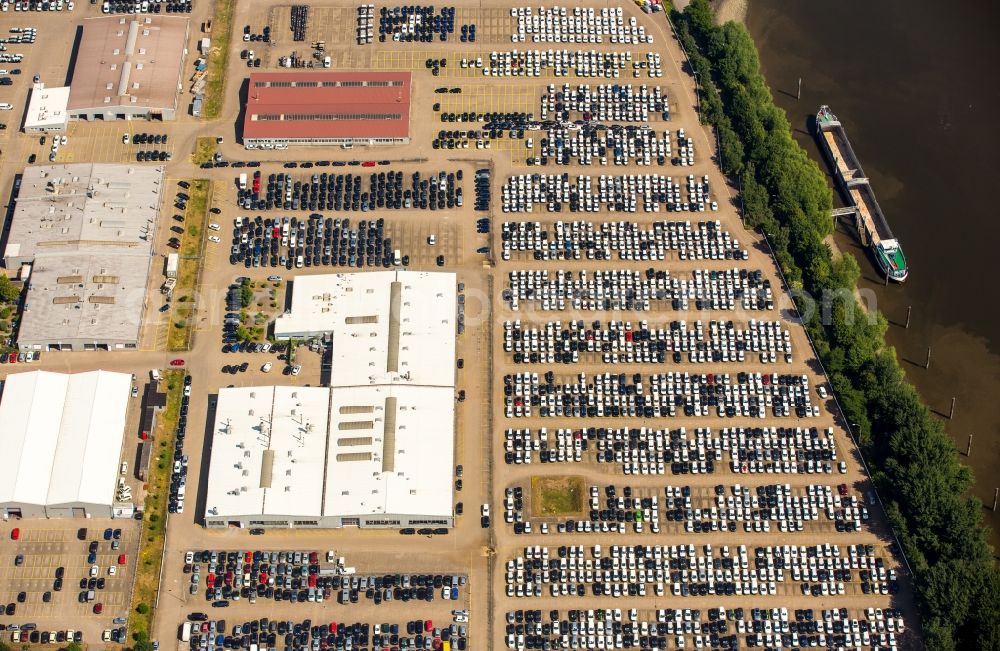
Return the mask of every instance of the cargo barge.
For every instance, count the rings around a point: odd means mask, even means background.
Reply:
[[[893,234],[877,201],[868,179],[864,173],[841,123],[825,104],[816,114],[816,130],[821,146],[835,171],[834,175],[849,207],[853,212],[857,233],[862,244],[869,248],[876,263],[886,277],[896,282],[904,282],[908,275],[907,263],[901,246]]]

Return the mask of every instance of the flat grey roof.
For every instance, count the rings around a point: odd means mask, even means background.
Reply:
[[[138,342],[150,260],[149,253],[124,255],[113,250],[103,253],[38,254],[33,264],[18,340],[20,345],[66,342],[77,340],[103,342]]]
[[[119,253],[130,251],[147,255],[151,249],[152,233],[160,205],[163,177],[163,166],[80,163],[76,164],[26,167],[23,173],[4,255],[5,259],[16,258],[31,260],[36,253],[75,252],[94,250]]]

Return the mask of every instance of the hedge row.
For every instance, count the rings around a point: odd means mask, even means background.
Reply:
[[[970,469],[962,464],[939,419],[934,418],[904,376],[893,351],[885,342],[886,323],[882,315],[869,316],[854,297],[860,270],[852,256],[835,256],[824,241],[834,230],[831,194],[825,175],[793,138],[785,113],[776,106],[760,69],[756,49],[744,25],[733,23],[716,26],[708,0],[693,0],[684,11],[670,15],[698,80],[702,118],[718,131],[723,170],[741,181],[744,211],[748,224],[766,233],[849,422],[853,427],[890,519],[913,569],[915,594],[921,619],[923,641],[929,649],[1000,649],[1000,579],[981,519],[982,504],[968,494],[973,480]],[[828,309],[810,309],[813,299]]]

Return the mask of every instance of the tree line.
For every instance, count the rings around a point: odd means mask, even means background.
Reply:
[[[834,230],[831,192],[823,171],[794,140],[785,113],[776,106],[761,71],[755,45],[744,25],[732,22],[716,26],[708,0],[693,0],[683,12],[670,12],[676,35],[687,51],[692,73],[698,81],[702,121],[711,124],[718,133],[722,171],[741,182],[743,209],[747,224],[766,233],[789,287],[810,296],[837,296],[827,314],[798,305],[845,414],[854,430],[888,515],[914,572],[913,582],[924,642],[928,649],[1000,649],[1000,572],[994,562],[981,516],[982,504],[968,493],[973,481],[971,470],[962,463],[940,420],[933,417],[903,373],[894,352],[885,342],[886,320],[880,314],[868,319],[854,294],[860,274],[856,261],[849,255],[835,256],[824,241]]]

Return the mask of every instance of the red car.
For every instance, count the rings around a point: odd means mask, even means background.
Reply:
[[[360,165],[363,167],[373,167],[377,164],[376,163],[375,161],[365,161]]]
[[[170,362],[170,366],[174,366],[178,367],[183,366],[185,365],[185,361],[182,359],[175,359]]]
[[[121,565],[125,565],[126,563],[126,555],[124,554],[120,554],[118,558],[118,564]]]
[[[424,624],[425,628],[425,632],[431,632],[433,629],[433,624],[432,620],[426,620]]]
[[[846,484],[840,484],[838,487],[838,491],[841,496],[847,496],[848,494],[848,488]]]
[[[9,363],[17,363],[18,358],[17,353],[11,353],[9,354],[8,359]]]
[[[93,608],[93,610],[94,614],[98,614],[98,615],[102,614],[103,610],[103,604],[101,603],[96,603]]]
[[[20,532],[19,528],[14,528],[11,532],[11,539],[15,541],[19,540],[20,534]]]

